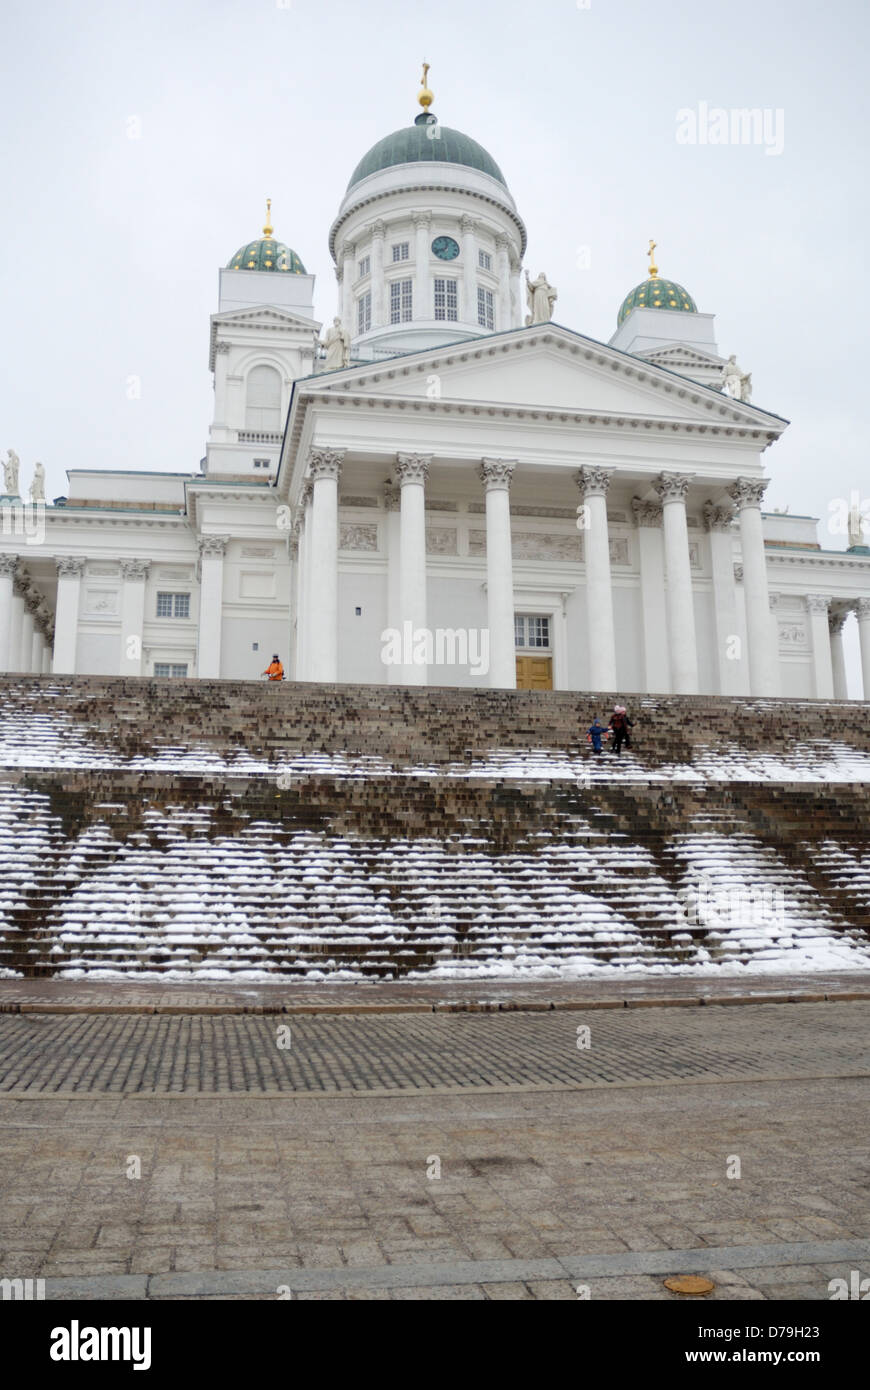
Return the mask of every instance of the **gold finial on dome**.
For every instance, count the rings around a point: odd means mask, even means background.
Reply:
[[[263,233],[268,238],[272,238],[274,230],[271,221],[271,199],[267,197],[266,204],[267,211],[266,218],[266,222],[263,228]]]
[[[658,275],[658,268],[654,260],[654,254],[657,244],[654,240],[650,239],[648,252],[647,253],[650,262],[649,269],[649,278],[654,280]]]
[[[418,95],[418,102],[426,112],[434,100],[433,92],[428,88],[427,81],[427,77],[430,65],[424,62],[423,66],[421,84],[421,89]]]

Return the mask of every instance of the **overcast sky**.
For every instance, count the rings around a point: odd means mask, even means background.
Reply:
[[[326,237],[352,169],[374,141],[414,119],[422,59],[427,59],[438,119],[475,137],[498,161],[528,228],[531,273],[543,268],[559,290],[556,321],[603,341],[612,336],[621,299],[646,273],[648,239],[655,236],[660,274],[683,283],[703,312],[715,312],[719,348],[753,373],[753,402],[792,420],[784,439],[764,456],[772,480],[765,505],[822,517],[822,546],[843,548],[846,537],[826,532],[832,499],[870,498],[870,468],[862,415],[867,372],[857,327],[866,318],[868,8],[864,0],[733,0],[717,6],[697,0],[545,0],[533,6],[512,0],[66,0],[2,0],[0,50],[3,114],[0,233],[0,447],[19,451],[26,490],[35,458],[46,463],[48,498],[67,492],[65,469],[90,466],[197,472],[213,406],[207,356],[209,316],[217,307],[218,270],[239,246],[261,233],[266,195],[272,197],[275,231],[316,275],[315,312],[325,321],[336,311],[336,285]],[[782,152],[768,155],[764,144],[687,144],[677,141],[678,111],[708,107],[765,109],[784,137]],[[855,622],[847,623],[851,682],[857,679]],[[129,377],[141,378],[141,398],[128,399]]]

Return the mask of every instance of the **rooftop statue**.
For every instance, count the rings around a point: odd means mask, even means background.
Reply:
[[[526,326],[534,324],[549,322],[552,318],[555,302],[557,298],[557,290],[548,282],[545,272],[541,271],[535,280],[531,280],[526,270],[526,291],[528,305],[530,312],[526,320]]]
[[[333,320],[332,326],[328,329],[323,341],[323,345],[326,350],[326,371],[335,370],[348,366],[350,362],[350,335],[344,327],[340,318],[336,316]]]
[[[723,393],[739,401],[749,402],[751,398],[751,374],[743,372],[736,361],[736,357],[732,353],[723,369],[723,382],[722,387]]]
[[[30,487],[30,496],[32,502],[45,501],[45,470],[44,466],[41,462],[37,461],[34,466],[34,472],[32,481]]]
[[[8,460],[3,464],[5,494],[11,497],[17,497],[19,493],[19,474],[20,462],[18,456],[14,449],[8,448]]]

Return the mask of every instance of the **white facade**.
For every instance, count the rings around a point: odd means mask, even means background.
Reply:
[[[19,499],[0,500],[0,670],[256,678],[276,651],[295,680],[511,686],[519,679],[559,689],[846,697],[843,623],[858,621],[865,699],[870,697],[870,552],[821,550],[814,519],[760,511],[784,419],[724,393],[713,315],[637,307],[606,346],[553,323],[528,324],[521,271],[526,231],[507,188],[487,172],[439,159],[433,140],[433,159],[375,169],[345,193],[330,233],[340,316],[352,340],[349,366],[324,372],[310,275],[223,269],[209,352],[216,396],[203,470],[184,474],[72,470],[67,500],[29,519]]]

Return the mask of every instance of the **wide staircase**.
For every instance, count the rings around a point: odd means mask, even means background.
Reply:
[[[736,698],[619,695],[634,719],[633,746],[620,757],[591,751],[584,733],[596,713],[606,721],[617,696],[567,693],[46,676],[0,677],[0,975],[223,980],[289,979],[577,977],[626,971],[712,973],[870,969],[870,705]]]

